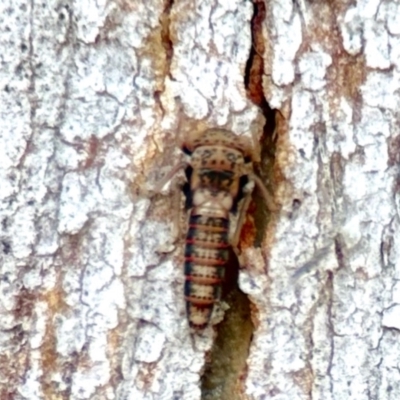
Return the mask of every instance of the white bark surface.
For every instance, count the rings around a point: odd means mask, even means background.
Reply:
[[[201,375],[214,338],[212,326],[203,337],[192,340],[187,325],[183,295],[182,257],[184,232],[175,232],[174,217],[183,209],[174,183],[161,197],[151,191],[157,181],[181,160],[179,146],[186,134],[219,125],[252,139],[261,137],[264,121],[262,111],[247,98],[244,83],[245,68],[251,50],[253,5],[250,1],[175,1],[169,4],[154,0],[87,2],[3,1],[0,5],[0,114],[0,262],[0,399],[45,399],[196,400],[201,398]],[[247,247],[241,258],[245,268],[240,274],[240,286],[256,306],[253,317],[257,321],[250,352],[235,394],[236,398],[285,400],[310,399],[400,399],[400,289],[399,174],[400,4],[396,1],[316,2],[276,0],[265,3],[266,17],[260,29],[265,43],[263,84],[266,100],[278,113],[275,162],[271,175],[276,201],[280,207],[269,222],[262,248]],[[295,283],[291,276],[302,266],[304,271]],[[213,398],[225,398],[217,390]]]
[[[292,1],[273,1],[268,4],[264,30],[270,49],[265,55],[268,67],[264,82],[267,100],[272,107],[281,110],[287,122],[278,139],[276,167],[281,175],[276,194],[282,206],[275,227],[268,237],[266,253],[249,253],[249,262],[260,271],[268,258],[268,275],[263,279],[251,272],[242,275],[243,290],[251,294],[258,305],[260,323],[255,336],[248,361],[249,371],[246,383],[246,393],[252,399],[396,399],[400,393],[398,364],[400,347],[398,341],[399,323],[397,285],[400,270],[398,197],[399,77],[399,2],[359,1],[354,4],[300,2],[298,8]],[[294,285],[289,278],[296,269],[314,259],[316,265]]]

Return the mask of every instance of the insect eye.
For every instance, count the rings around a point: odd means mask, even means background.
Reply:
[[[237,161],[237,157],[236,155],[232,153],[228,153],[227,157],[229,161],[235,163]]]
[[[212,153],[210,150],[206,150],[202,153],[204,154],[202,155],[204,159],[206,159],[211,158],[209,157],[213,154]]]

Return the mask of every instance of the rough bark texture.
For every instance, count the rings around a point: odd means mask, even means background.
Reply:
[[[394,0],[322,1],[289,0],[173,1],[140,0],[27,2],[19,0],[0,3],[0,188],[0,241],[1,263],[0,298],[0,399],[71,399],[185,399],[290,399],[400,399],[400,251],[399,209],[400,3]],[[260,174],[273,192],[280,209],[269,214],[256,192],[241,242],[239,285],[250,301],[235,288],[228,297],[231,306],[222,325],[208,328],[202,337],[191,337],[184,314],[182,263],[185,217],[176,182],[159,195],[152,191],[157,181],[182,159],[179,147],[186,135],[219,125],[261,144]]]

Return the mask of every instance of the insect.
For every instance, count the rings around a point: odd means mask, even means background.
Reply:
[[[238,241],[241,227],[250,198],[251,191],[255,183],[260,189],[265,199],[270,203],[270,197],[260,178],[254,174],[253,169],[254,156],[251,147],[241,138],[229,131],[217,128],[206,131],[193,140],[185,142],[182,149],[189,157],[189,162],[178,164],[159,184],[160,189],[179,169],[184,168],[187,181],[182,188],[186,198],[185,207],[190,213],[186,238],[184,271],[185,275],[185,285],[184,290],[188,320],[191,328],[198,332],[204,330],[209,322],[214,305],[221,297],[222,285],[229,256],[229,246],[235,247]],[[238,211],[238,203],[245,197],[244,203],[248,203],[240,208],[243,210],[239,217],[236,232],[232,240],[229,239],[230,216]]]

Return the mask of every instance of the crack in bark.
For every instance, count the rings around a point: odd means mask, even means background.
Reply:
[[[174,51],[173,44],[171,37],[170,27],[171,23],[170,15],[175,0],[166,0],[164,5],[164,9],[160,19],[161,29],[161,43],[165,51],[166,61],[165,65],[166,65],[166,75],[170,75],[170,68],[173,56]]]
[[[245,76],[245,85],[248,98],[261,109],[266,121],[263,130],[263,134],[261,140],[261,164],[258,173],[264,178],[270,176],[271,174],[275,156],[275,143],[274,136],[276,125],[276,111],[270,107],[265,97],[263,88],[264,64],[263,56],[265,49],[265,40],[262,30],[263,24],[266,17],[266,10],[264,0],[253,0],[254,12],[251,23],[252,31],[252,45],[246,67]],[[263,232],[266,231],[268,220],[264,212],[265,207],[262,203],[261,199],[256,198],[257,208],[255,219],[259,224],[256,231],[255,246],[260,246],[263,239]],[[267,188],[272,192],[272,188],[269,183],[269,179],[264,179],[267,183]]]
[[[227,300],[231,307],[226,313],[224,321],[218,326],[218,335],[210,355],[211,361],[206,367],[202,380],[202,400],[208,400],[226,398],[233,400],[241,398],[240,392],[244,392],[243,379],[246,374],[246,363],[254,330],[254,326],[251,319],[251,303],[246,295],[240,291],[237,281],[233,273],[229,280],[231,291]],[[275,145],[273,139],[275,128],[275,111],[271,109],[265,97],[263,89],[264,62],[263,57],[265,46],[262,28],[266,15],[265,3],[261,0],[253,0],[254,11],[251,23],[251,31],[252,39],[251,48],[245,71],[244,82],[247,95],[250,100],[260,108],[266,119],[261,140],[261,157],[262,161],[260,168],[264,175],[270,175],[274,161]],[[255,218],[262,223],[258,223],[254,246],[259,246],[262,240],[263,233],[266,229],[268,218],[263,211],[265,207],[263,200],[256,195],[255,201],[260,214],[260,218]],[[230,262],[230,267],[237,263],[236,271],[239,267],[237,257]],[[240,340],[240,350],[238,344]]]

